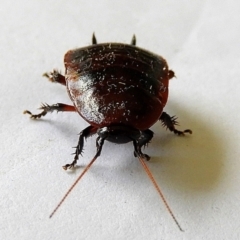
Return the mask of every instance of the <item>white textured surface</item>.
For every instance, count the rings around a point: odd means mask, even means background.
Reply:
[[[115,1],[45,1],[20,1],[2,0],[0,11],[0,72],[1,76],[0,99],[1,157],[0,180],[0,239],[172,239],[240,239],[240,158],[239,144],[240,140],[240,109],[239,105],[240,79],[240,2],[236,0],[222,1],[213,0],[205,1],[131,1],[127,0]],[[166,109],[169,113],[178,115],[182,128],[192,128],[194,135],[184,138],[178,138],[162,129],[159,123],[154,126],[155,138],[145,151],[153,157],[148,164],[185,232],[180,232],[169,215],[137,160],[132,156],[132,144],[120,146],[108,143],[103,147],[102,155],[78,185],[53,218],[49,220],[48,215],[74,180],[81,172],[81,167],[72,173],[66,173],[60,167],[72,160],[71,149],[77,142],[77,133],[88,125],[76,114],[72,113],[49,114],[44,120],[32,121],[22,114],[23,110],[28,109],[34,111],[42,101],[51,104],[59,102],[71,103],[63,86],[53,85],[40,76],[44,72],[57,68],[63,70],[63,56],[66,51],[72,48],[88,45],[94,30],[99,42],[113,41],[130,42],[133,32],[137,35],[137,45],[160,54],[166,58],[178,77],[170,82],[170,98]],[[95,152],[94,136],[86,144],[84,156],[78,164],[83,165],[87,164]]]

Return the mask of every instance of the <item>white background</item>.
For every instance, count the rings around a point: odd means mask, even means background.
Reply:
[[[0,170],[0,239],[177,239],[240,239],[240,161],[239,157],[240,127],[240,2],[236,0],[220,1],[215,0],[203,1],[182,0],[178,1],[131,1],[127,0],[115,1],[62,1],[43,0],[39,1],[20,1],[2,0],[0,10],[0,151],[1,155]],[[148,164],[184,231],[180,232],[167,211],[138,161],[132,154],[133,150],[132,144],[120,145],[105,143],[101,156],[70,195],[51,221],[48,217],[60,199],[95,153],[95,136],[88,140],[83,155],[76,170],[72,172],[63,171],[61,166],[72,161],[71,153],[78,140],[77,134],[88,124],[75,113],[59,113],[50,114],[41,120],[33,121],[21,113],[26,109],[36,112],[41,102],[52,104],[59,102],[70,103],[65,87],[50,83],[41,74],[56,68],[64,72],[63,59],[64,53],[70,49],[89,45],[94,30],[99,42],[120,42],[129,43],[135,32],[138,46],[148,49],[165,57],[168,61],[170,68],[175,71],[177,78],[170,81],[170,95],[166,110],[170,115],[178,115],[181,129],[191,128],[194,134],[184,138],[175,136],[162,128],[160,122],[151,127],[155,134],[153,141],[144,151],[153,157]]]

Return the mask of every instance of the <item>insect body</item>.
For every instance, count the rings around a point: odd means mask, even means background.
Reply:
[[[65,71],[65,75],[61,75],[59,72],[55,70],[49,74],[43,74],[51,81],[65,85],[73,104],[72,106],[60,103],[52,105],[42,105],[40,114],[33,114],[29,111],[23,112],[30,114],[31,118],[35,119],[44,116],[49,112],[58,111],[75,111],[79,113],[83,119],[87,121],[90,125],[81,132],[75,153],[74,159],[72,163],[63,166],[64,170],[74,167],[79,157],[82,152],[85,138],[97,133],[97,152],[94,158],[86,168],[80,178],[101,153],[102,147],[105,140],[116,143],[122,143],[133,142],[134,150],[134,155],[139,158],[145,169],[148,173],[158,191],[160,191],[146,166],[143,159],[148,160],[151,158],[142,152],[142,147],[149,143],[153,136],[153,132],[149,128],[158,120],[171,131],[179,135],[184,135],[184,133],[193,133],[188,129],[180,131],[175,128],[176,123],[176,117],[171,117],[163,110],[168,98],[168,80],[174,77],[174,72],[168,68],[167,62],[162,57],[142,49],[135,46],[136,40],[134,35],[131,44],[111,43],[97,44],[94,34],[91,46],[68,51],[64,57]]]

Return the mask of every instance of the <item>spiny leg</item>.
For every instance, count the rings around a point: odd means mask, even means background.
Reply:
[[[22,113],[26,114],[29,114],[30,116],[30,118],[35,119],[40,118],[46,115],[47,113],[55,111],[60,112],[75,112],[76,110],[74,106],[69,105],[61,103],[57,103],[57,104],[50,105],[46,104],[42,104],[40,108],[38,109],[42,110],[42,112],[38,114],[32,114],[30,111],[26,110]]]
[[[150,160],[150,156],[146,154],[143,153],[141,149],[143,147],[135,140],[133,141],[134,149],[134,156],[136,157],[140,157],[145,160],[148,161]]]
[[[97,40],[94,33],[93,32],[92,39],[92,45],[93,45],[97,44]]]
[[[62,204],[73,189],[83,176],[89,169],[91,166],[95,161],[101,153],[102,148],[105,139],[103,138],[98,137],[96,141],[98,143],[96,143],[98,147],[97,146],[97,151],[94,157],[89,164],[85,167],[83,171],[68,190],[66,193],[52,212],[49,217],[50,219],[53,216]]]
[[[53,70],[53,72],[48,73],[44,73],[43,76],[48,78],[48,80],[55,83],[59,83],[63,85],[66,85],[65,77],[62,75],[61,75],[59,71],[55,70]]]
[[[141,147],[142,149],[143,145],[144,147],[150,142],[153,137],[153,133],[154,134],[150,129],[145,129],[147,130],[142,131],[140,136],[136,139],[133,141],[134,147],[134,156],[137,157],[139,155],[141,155],[144,160],[149,161],[151,157],[146,154],[142,153]]]
[[[75,147],[76,149],[74,155],[75,155],[74,158],[73,162],[71,164],[67,164],[62,168],[65,170],[73,168],[76,164],[78,159],[79,159],[79,155],[81,155],[83,150],[84,144],[84,137],[85,139],[92,135],[96,133],[97,130],[98,129],[92,126],[88,126],[88,127],[84,129],[84,130],[80,132],[79,136],[79,140],[77,146]],[[100,145],[97,145],[97,149],[101,147]],[[97,140],[96,142],[98,144],[99,144]]]
[[[136,38],[135,34],[134,34],[131,41],[131,45],[136,46]]]
[[[189,129],[183,130],[185,131],[180,131],[175,128],[175,125],[178,125],[178,122],[176,121],[177,117],[173,116],[172,117],[165,112],[164,111],[159,119],[160,120],[161,120],[163,126],[166,126],[166,128],[178,135],[184,135],[184,133],[187,133],[192,134],[192,131]]]
[[[105,139],[106,138],[101,138],[99,135],[96,140],[97,150],[96,155],[93,157],[95,158],[99,157],[101,153],[102,149]]]

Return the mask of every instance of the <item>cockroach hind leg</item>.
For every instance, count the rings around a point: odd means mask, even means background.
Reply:
[[[165,127],[175,134],[180,136],[184,136],[186,132],[187,133],[192,134],[192,130],[188,129],[186,129],[182,131],[179,130],[175,128],[176,125],[180,125],[179,124],[177,120],[177,117],[176,116],[172,116],[172,117],[168,114],[166,112],[162,112],[161,117],[159,119],[162,123],[163,127]]]

